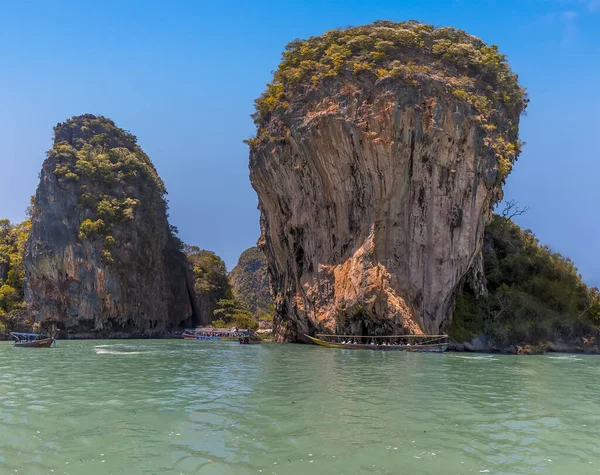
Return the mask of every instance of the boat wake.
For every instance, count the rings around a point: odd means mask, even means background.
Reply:
[[[454,358],[469,359],[487,361],[499,361],[498,359],[493,356],[495,355],[482,355],[472,356],[456,355],[452,355],[454,356],[449,356]]]
[[[103,346],[98,346],[94,348],[96,354],[100,354],[121,355],[138,355],[144,353],[143,351],[122,351],[109,349],[111,345],[101,345]]]
[[[560,360],[579,361],[582,361],[582,359],[575,355],[565,355],[563,356],[550,356],[546,357],[549,359]]]

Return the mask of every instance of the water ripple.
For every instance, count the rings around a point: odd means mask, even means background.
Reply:
[[[75,474],[239,473],[325,474],[354,473],[395,474],[399,473],[582,474],[600,471],[600,397],[600,357],[571,355],[536,356],[466,355],[453,354],[435,355],[341,351],[298,345],[266,345],[246,347],[230,343],[169,341],[59,342],[57,347],[46,350],[15,349],[5,342],[0,344],[0,459],[3,474],[26,468],[28,474],[66,473]]]

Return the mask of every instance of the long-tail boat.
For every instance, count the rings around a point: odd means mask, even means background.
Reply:
[[[305,335],[309,340],[318,345],[330,348],[347,349],[375,350],[380,351],[399,351],[416,352],[439,353],[446,351],[449,345],[447,335],[402,335],[380,336],[341,335],[318,334],[313,337]]]
[[[46,335],[30,333],[11,332],[10,334],[15,340],[14,347],[40,348],[49,348],[55,341],[55,339]]]
[[[204,329],[186,329],[183,333],[183,338],[186,340],[215,341],[239,341],[239,338],[248,335],[248,331],[231,331],[223,329],[218,329],[206,328]]]
[[[240,336],[239,341],[240,345],[246,345],[261,344],[262,342],[261,338],[257,335],[253,333],[250,333],[244,336]]]

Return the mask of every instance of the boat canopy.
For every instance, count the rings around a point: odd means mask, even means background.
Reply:
[[[43,334],[29,333],[15,332],[11,332],[10,334],[20,339],[47,338],[48,338],[48,336]]]
[[[32,337],[45,336],[45,335],[34,333],[26,333],[16,332],[12,332],[9,334],[19,336]]]
[[[199,328],[197,329],[185,329],[184,332],[189,334],[194,333],[212,333],[229,334],[233,335],[244,334],[250,334],[249,330],[241,329],[233,331],[228,329],[208,328]]]

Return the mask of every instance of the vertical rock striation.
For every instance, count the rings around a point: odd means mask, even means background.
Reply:
[[[456,292],[467,277],[482,282],[481,248],[484,228],[491,216],[492,207],[502,196],[501,186],[520,150],[518,120],[528,100],[502,55],[467,33],[450,28],[437,29],[417,23],[377,22],[371,25],[329,32],[320,37],[289,43],[273,82],[256,102],[257,136],[250,140],[250,178],[259,198],[262,236],[260,244],[266,253],[277,312],[276,331],[280,340],[297,340],[318,330],[366,334],[387,333],[439,333],[450,321]]]
[[[181,243],[172,233],[167,220],[164,186],[149,158],[137,144],[135,136],[117,127],[110,119],[83,114],[56,126],[54,144],[43,164],[40,181],[34,200],[31,229],[25,254],[26,295],[30,309],[37,321],[54,321],[65,331],[75,336],[104,336],[159,335],[180,325],[197,323],[197,312],[189,263],[180,249]]]

